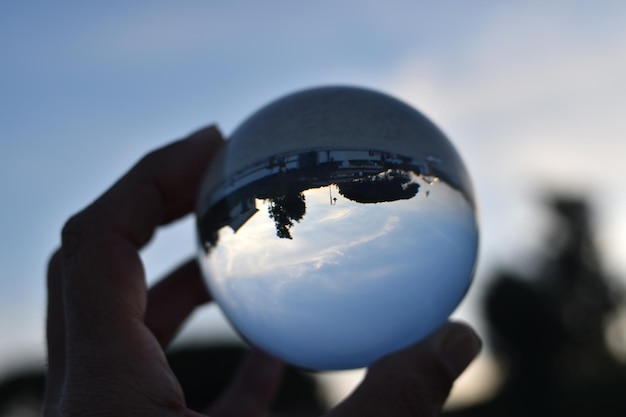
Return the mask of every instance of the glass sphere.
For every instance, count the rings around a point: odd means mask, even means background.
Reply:
[[[460,302],[471,283],[477,254],[478,232],[472,188],[465,167],[450,141],[423,115],[401,101],[380,93],[352,87],[329,87],[306,90],[282,98],[257,111],[233,133],[222,153],[215,159],[204,181],[198,203],[197,220],[201,264],[211,293],[229,321],[245,340],[273,355],[302,368],[320,370],[350,369],[368,366],[378,358],[419,341],[442,325]]]

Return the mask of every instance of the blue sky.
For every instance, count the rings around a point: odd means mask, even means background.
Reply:
[[[540,203],[543,192],[557,188],[592,196],[597,204],[598,238],[611,271],[626,277],[626,198],[621,181],[625,176],[626,134],[626,47],[626,3],[615,1],[498,2],[494,1],[420,3],[406,0],[329,2],[247,1],[212,2],[114,1],[95,3],[64,1],[4,1],[0,6],[0,193],[2,200],[0,227],[0,371],[26,358],[40,357],[43,347],[44,277],[46,259],[58,242],[59,230],[67,217],[93,199],[145,152],[208,123],[218,122],[226,134],[262,104],[295,90],[325,84],[355,84],[383,91],[415,105],[445,131],[461,153],[472,176],[481,212],[481,258],[474,289],[459,314],[478,322],[476,302],[492,267],[498,263],[529,264],[541,246],[546,218]],[[192,223],[189,219],[156,235],[159,240],[145,251],[148,274],[158,275],[194,250]]]

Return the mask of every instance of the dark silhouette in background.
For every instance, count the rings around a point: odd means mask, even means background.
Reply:
[[[19,417],[40,416],[42,412],[42,404],[44,392],[44,375],[41,369],[35,368],[33,369],[22,370],[7,376],[0,380],[0,416],[5,417]]]
[[[605,417],[626,416],[626,367],[611,356],[605,342],[605,323],[622,301],[622,296],[611,287],[609,278],[603,269],[594,241],[589,207],[583,199],[552,197],[548,204],[555,216],[549,242],[552,250],[537,258],[530,277],[506,271],[498,274],[491,285],[485,304],[493,349],[506,374],[505,381],[496,396],[485,403],[444,414],[450,417],[600,416]],[[239,347],[199,347],[178,349],[169,355],[171,365],[181,382],[190,407],[201,410],[213,401],[232,374],[244,350]],[[0,416],[15,416],[39,415],[44,377],[41,370],[17,373],[0,383]],[[271,416],[318,416],[323,410],[314,378],[290,367]],[[276,201],[273,206],[284,205],[277,213],[286,212],[285,216],[296,220],[305,215],[304,199],[293,194],[292,201]]]
[[[605,417],[626,416],[626,367],[611,356],[605,342],[605,323],[621,301],[621,295],[609,286],[609,278],[603,270],[594,242],[588,205],[582,199],[555,197],[548,202],[555,216],[554,229],[549,241],[553,250],[537,261],[538,268],[535,276],[525,277],[509,272],[500,273],[494,280],[487,297],[485,307],[495,352],[506,373],[506,378],[497,396],[486,403],[463,410],[448,413],[447,416],[516,416],[601,416]]]

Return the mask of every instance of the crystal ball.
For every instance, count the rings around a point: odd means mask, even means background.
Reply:
[[[249,343],[289,363],[309,370],[333,370],[365,367],[381,357],[420,341],[444,323],[465,295],[472,280],[478,249],[478,230],[474,197],[468,173],[453,145],[439,129],[417,110],[391,96],[365,89],[349,87],[325,87],[301,91],[276,100],[253,114],[233,132],[222,152],[215,159],[205,177],[198,200],[197,221],[200,263],[212,296],[237,332]]]

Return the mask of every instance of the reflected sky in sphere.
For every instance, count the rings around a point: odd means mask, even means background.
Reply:
[[[205,179],[198,206],[198,235],[201,248],[200,261],[213,296],[231,323],[247,341],[290,363],[308,369],[327,370],[365,367],[382,356],[418,341],[443,324],[465,294],[471,281],[477,254],[478,232],[471,186],[463,164],[447,138],[419,112],[388,96],[362,89],[335,87],[309,90],[280,99],[257,112],[237,129]]]

